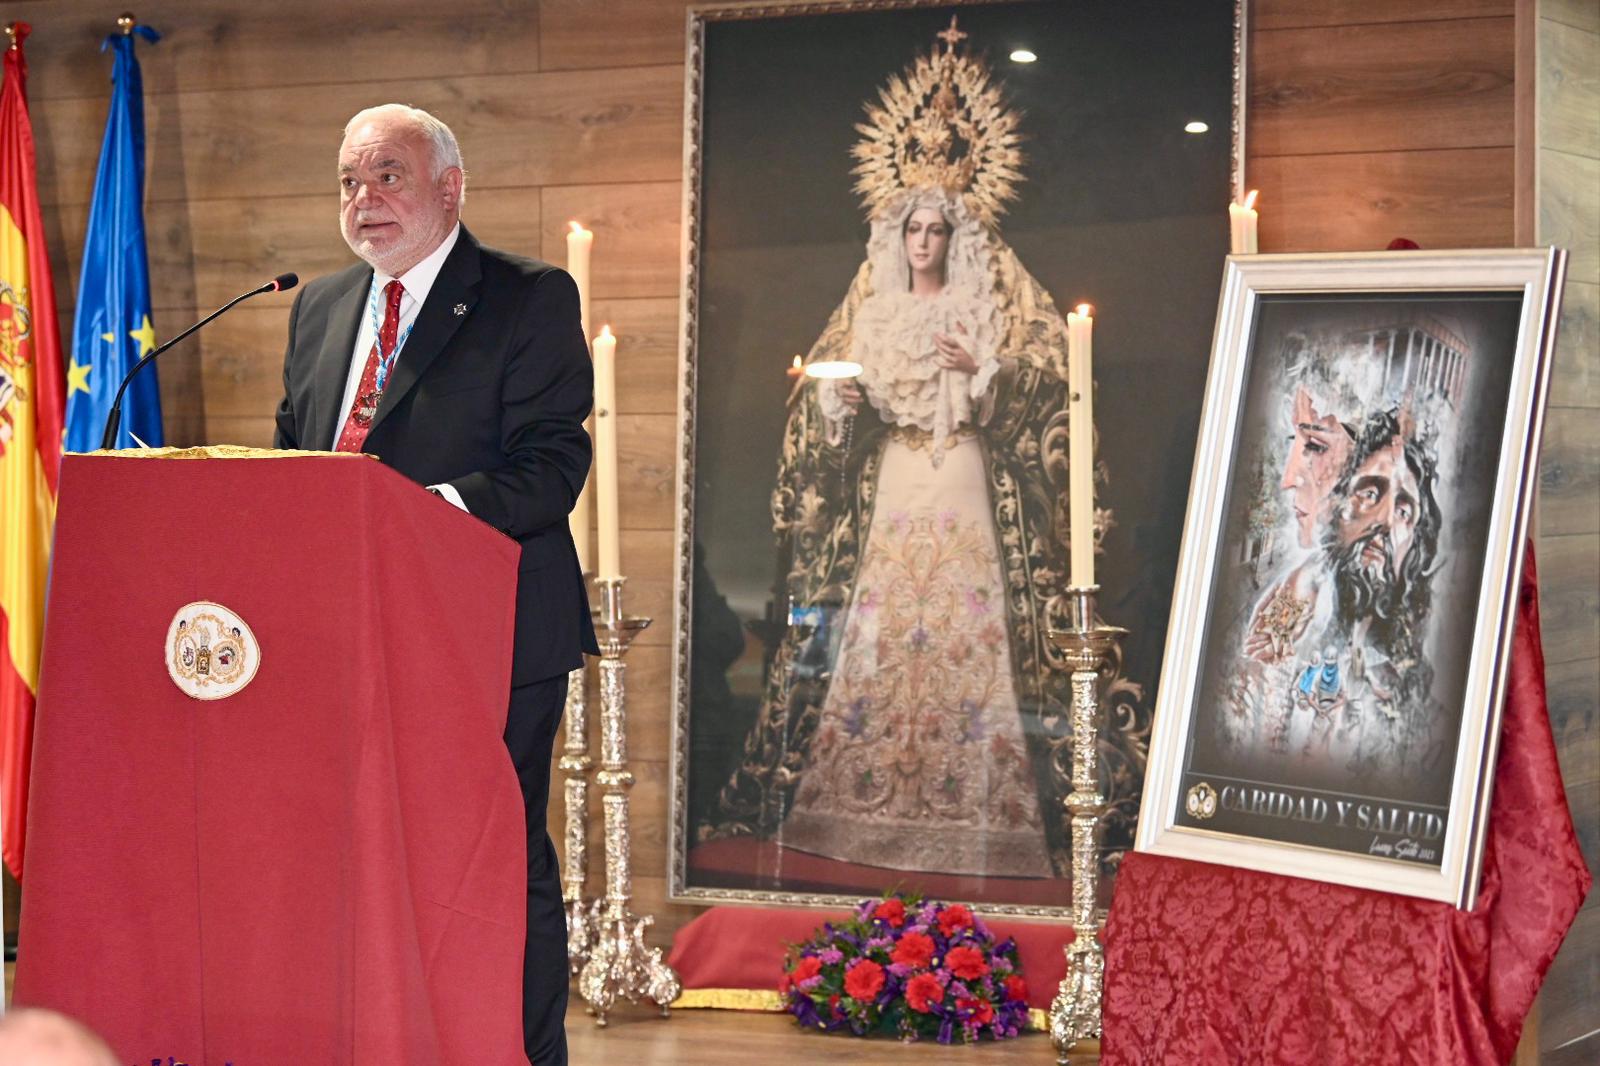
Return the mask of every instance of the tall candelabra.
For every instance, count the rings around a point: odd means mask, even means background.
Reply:
[[[595,901],[585,899],[587,867],[589,772],[594,764],[589,754],[588,737],[587,663],[569,674],[564,716],[565,738],[559,768],[565,775],[565,864],[563,876],[563,901],[567,919],[569,971],[575,976],[588,961],[595,934]]]
[[[1069,626],[1049,633],[1052,643],[1062,650],[1071,672],[1073,751],[1072,791],[1064,803],[1071,815],[1073,916],[1074,940],[1066,949],[1067,971],[1050,1008],[1050,1032],[1060,1066],[1067,1064],[1067,1053],[1081,1041],[1100,1037],[1104,959],[1100,940],[1097,906],[1099,877],[1098,828],[1106,803],[1098,778],[1098,738],[1103,719],[1098,690],[1099,675],[1126,629],[1098,624],[1095,608],[1098,586],[1068,588]]]
[[[601,606],[599,616],[601,711],[601,768],[595,778],[603,792],[606,889],[595,920],[589,957],[580,974],[578,991],[595,1015],[597,1026],[606,1026],[608,1012],[619,996],[636,1002],[641,995],[657,1003],[665,1017],[682,988],[676,973],[664,963],[659,949],[646,949],[643,934],[653,921],[651,916],[636,916],[630,911],[631,883],[629,792],[635,778],[627,768],[624,656],[636,636],[651,623],[649,618],[625,615],[622,608],[623,577],[600,579]]]

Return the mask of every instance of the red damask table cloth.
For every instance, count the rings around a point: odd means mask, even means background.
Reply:
[[[1548,718],[1534,566],[1530,551],[1520,598],[1481,888],[1470,913],[1439,903],[1239,869],[1134,853],[1122,865],[1107,926],[1102,1063],[1121,1064],[1489,1064],[1509,1061],[1539,986],[1591,884],[1571,823]]]

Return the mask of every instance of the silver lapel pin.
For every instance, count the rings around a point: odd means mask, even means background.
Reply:
[[[453,314],[459,317],[465,315],[467,311],[467,306],[463,303],[459,303],[453,306]]]

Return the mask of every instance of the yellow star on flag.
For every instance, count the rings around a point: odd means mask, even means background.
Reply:
[[[76,363],[75,358],[70,363],[67,374],[69,391],[67,396],[79,391],[90,393],[88,382],[89,374],[93,368],[93,364],[81,365]]]
[[[154,350],[156,343],[155,334],[148,313],[143,318],[143,322],[141,328],[129,332],[129,336],[139,342],[139,358]]]

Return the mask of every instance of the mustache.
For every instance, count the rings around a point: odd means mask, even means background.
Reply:
[[[1369,547],[1376,547],[1382,554],[1381,563],[1387,568],[1392,565],[1394,555],[1393,542],[1387,529],[1379,527],[1361,536],[1349,546],[1346,554],[1350,561],[1360,563]]]

